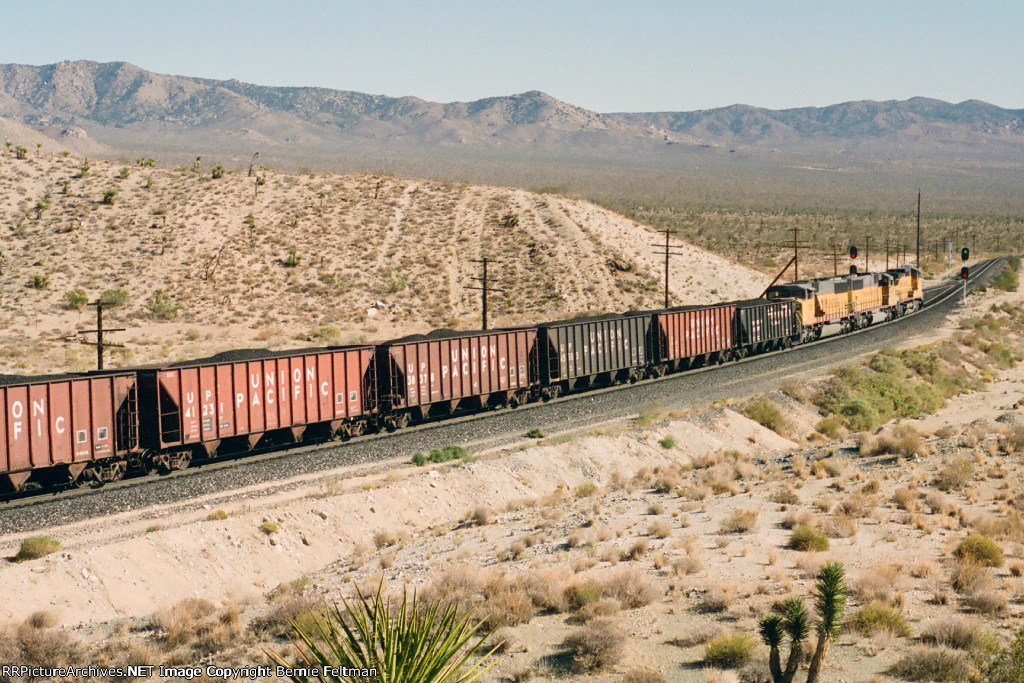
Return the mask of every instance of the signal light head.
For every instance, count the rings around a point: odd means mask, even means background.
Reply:
[[[969,271],[970,270],[966,267],[962,267],[960,273],[960,275],[961,279],[968,279]]]
[[[965,247],[963,247],[961,251],[961,257],[963,261],[967,261],[969,258],[969,248]]]
[[[858,255],[858,251],[856,246],[851,246],[850,249],[850,258],[852,259],[856,259]]]

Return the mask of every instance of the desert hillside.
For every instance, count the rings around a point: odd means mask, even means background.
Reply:
[[[126,347],[112,350],[108,366],[190,358],[238,346],[281,347],[376,340],[442,326],[469,328],[479,327],[478,262],[482,256],[498,260],[490,267],[491,285],[504,291],[490,295],[491,326],[510,325],[583,313],[659,306],[664,265],[651,246],[662,238],[648,228],[582,200],[518,190],[363,174],[283,173],[257,166],[253,173],[224,171],[205,158],[191,168],[160,168],[147,159],[117,162],[99,161],[38,149],[15,140],[0,159],[0,252],[0,372],[44,372],[93,368],[94,352],[74,341],[75,331],[94,327],[92,308],[80,304],[103,296],[124,302],[106,314],[105,325],[128,328],[114,337]],[[673,304],[694,303],[757,296],[768,281],[763,275],[688,245],[673,262]]]

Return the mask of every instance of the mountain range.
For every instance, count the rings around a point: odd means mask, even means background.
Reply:
[[[1021,161],[1024,157],[1024,112],[973,100],[956,103],[918,97],[903,101],[854,101],[831,106],[773,110],[744,105],[688,112],[598,113],[572,105],[538,91],[457,103],[434,103],[414,97],[394,97],[312,87],[268,87],[232,80],[216,80],[154,73],[125,62],[67,61],[44,66],[0,65],[0,115],[66,142],[71,147],[87,139],[119,151],[190,154],[198,150],[243,156],[254,151],[283,156],[315,153],[318,157],[374,151],[554,156],[561,157],[671,155],[677,150],[716,149],[725,152],[775,152],[845,154],[903,158],[960,157],[989,161]]]

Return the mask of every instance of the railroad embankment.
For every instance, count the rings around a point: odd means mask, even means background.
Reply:
[[[422,596],[466,605],[509,643],[494,677],[541,679],[719,681],[765,673],[769,652],[757,641],[757,619],[790,595],[810,597],[815,574],[828,560],[844,563],[850,589],[842,633],[827,657],[829,681],[908,680],[940,661],[949,680],[965,676],[1012,639],[1024,601],[1024,525],[1018,492],[1024,473],[1024,297],[992,291],[976,296],[921,348],[885,350],[864,362],[806,384],[674,415],[649,404],[634,418],[582,434],[533,435],[515,449],[466,457],[375,472],[345,471],[153,510],[127,511],[102,520],[44,530],[62,545],[58,552],[1,569],[0,602],[9,625],[0,643],[16,653],[57,651],[84,661],[265,662],[264,647],[288,653],[289,618],[310,628],[322,603],[361,588],[416,588]],[[7,538],[3,549],[13,557],[21,538]]]

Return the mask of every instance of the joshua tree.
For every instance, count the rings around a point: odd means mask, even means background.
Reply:
[[[809,617],[803,599],[799,597],[791,597],[784,602],[780,609],[761,618],[759,622],[759,632],[763,642],[770,648],[769,668],[773,683],[792,683],[804,657],[804,643],[809,633]],[[818,626],[818,643],[809,668],[807,682],[816,683],[825,657],[832,642],[840,632],[846,594],[845,576],[842,564],[833,562],[824,566],[818,573],[815,592],[815,604],[821,620]],[[784,671],[781,660],[781,644],[786,635],[790,640],[790,651]]]
[[[842,618],[845,607],[847,589],[843,565],[838,562],[830,562],[822,567],[817,576],[815,592],[815,605],[821,619],[817,627],[818,637],[817,647],[809,667],[807,683],[816,683],[824,660],[832,643],[842,630]]]

